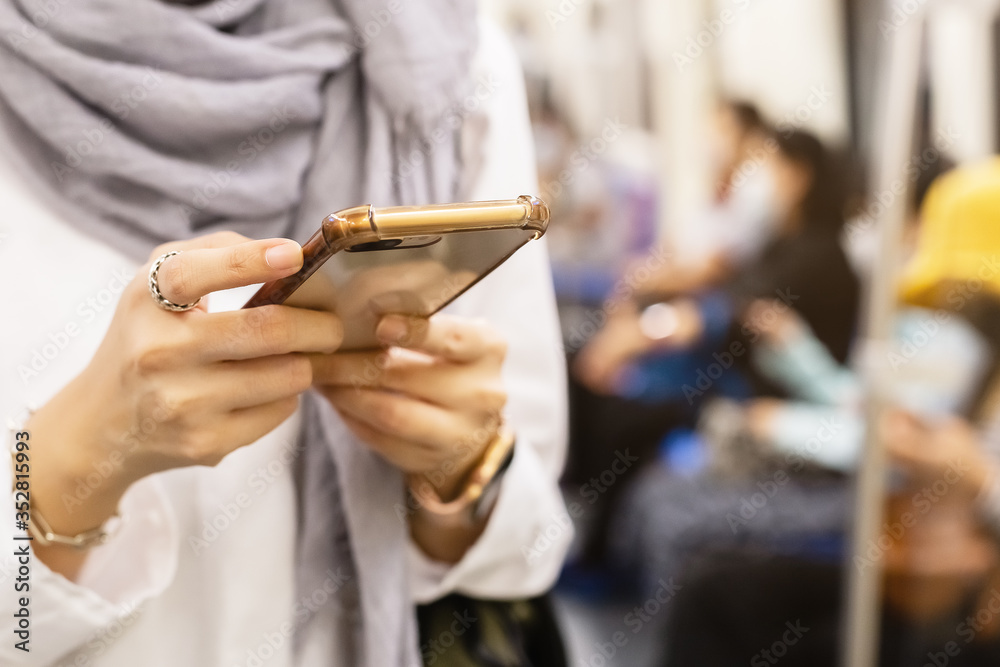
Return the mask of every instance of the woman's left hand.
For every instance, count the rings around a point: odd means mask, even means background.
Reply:
[[[406,473],[424,475],[445,502],[455,496],[468,471],[479,461],[486,446],[497,436],[502,423],[501,414],[507,399],[501,375],[507,345],[499,334],[483,322],[439,314],[429,319],[389,315],[380,321],[376,336],[389,349],[311,356],[314,384],[338,411],[350,429],[382,457]]]

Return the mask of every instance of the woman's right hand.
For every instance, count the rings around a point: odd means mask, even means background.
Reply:
[[[231,452],[266,435],[294,412],[299,395],[312,385],[311,365],[303,353],[337,351],[342,337],[342,326],[334,314],[283,305],[208,314],[203,304],[187,312],[167,312],[154,302],[145,283],[152,259],[175,249],[183,252],[166,260],[158,271],[158,284],[165,298],[175,303],[188,303],[213,292],[281,278],[297,271],[302,265],[301,248],[294,242],[277,239],[250,241],[235,233],[221,233],[156,248],[149,261],[125,290],[103,341],[87,368],[32,417],[28,425],[32,446],[32,503],[57,533],[71,535],[96,527],[114,513],[121,497],[130,484],[149,474],[177,467],[215,464]],[[102,481],[81,499],[76,491],[97,470]]]

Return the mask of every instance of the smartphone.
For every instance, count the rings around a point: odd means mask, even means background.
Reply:
[[[264,284],[247,302],[243,308],[282,303],[338,313],[344,325],[343,351],[376,348],[375,326],[385,314],[429,316],[440,310],[508,259],[525,244],[542,236],[548,227],[549,209],[539,198],[525,195],[512,200],[421,206],[389,207],[358,206],[327,215],[318,231],[303,245],[304,267],[294,275]]]

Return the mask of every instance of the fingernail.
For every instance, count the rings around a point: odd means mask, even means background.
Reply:
[[[283,270],[300,267],[302,260],[302,252],[299,244],[289,240],[268,248],[265,254],[265,260],[269,267],[278,270]]]
[[[378,325],[376,329],[376,335],[380,341],[391,344],[400,342],[409,335],[409,323],[404,317],[390,315],[383,318]]]

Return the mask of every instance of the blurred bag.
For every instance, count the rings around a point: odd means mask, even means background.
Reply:
[[[442,599],[417,608],[421,654],[425,667],[446,667],[567,667],[567,662],[559,628],[548,596],[510,601],[480,600],[457,594],[452,594]]]
[[[759,441],[753,437],[748,427],[745,408],[738,402],[728,399],[716,398],[706,403],[698,423],[698,432],[706,446],[707,456],[706,466],[708,474],[719,482],[736,484],[748,482],[753,483],[781,472],[794,476],[797,480],[805,482],[812,480],[825,482],[844,478],[841,472],[828,469],[812,461],[799,459],[794,467],[790,467],[787,454],[777,451],[771,444]]]
[[[768,449],[751,437],[746,426],[745,411],[738,402],[728,399],[714,399],[706,403],[699,420],[697,429],[707,446],[708,455],[707,460],[708,471],[713,478],[727,482],[747,481],[760,478],[773,469],[773,457]]]

